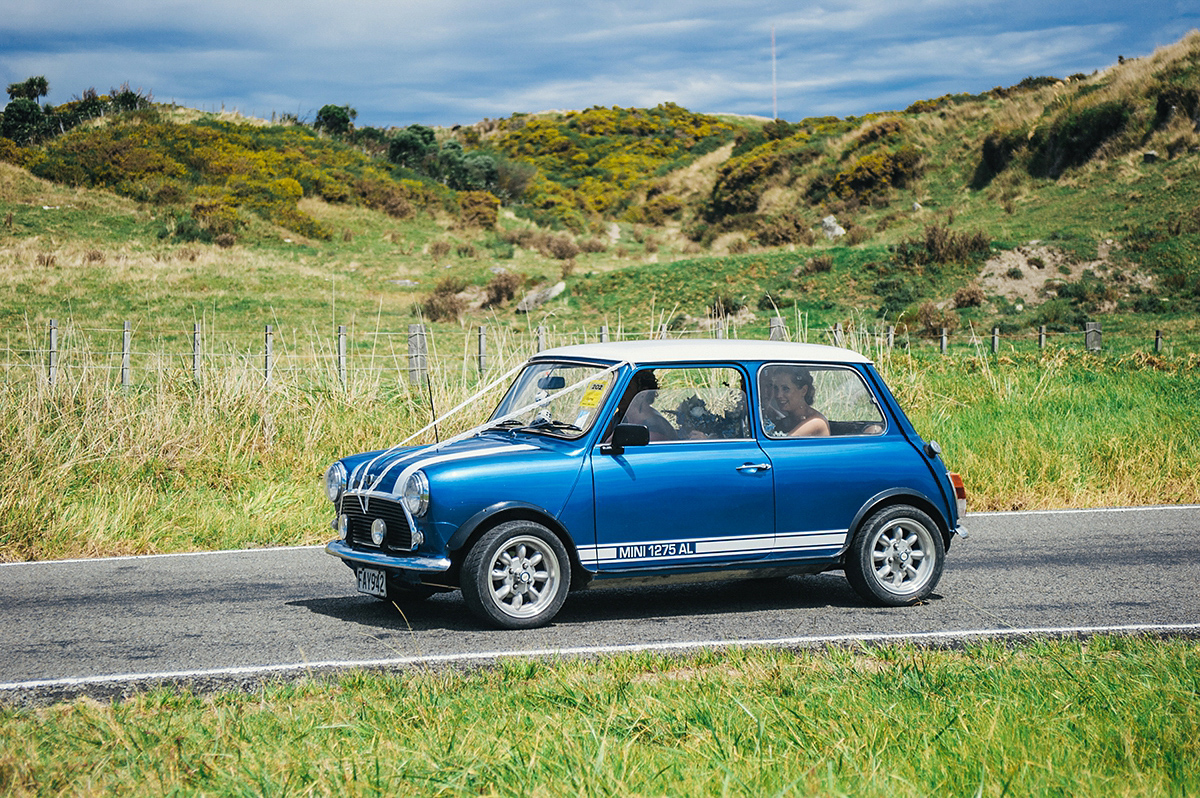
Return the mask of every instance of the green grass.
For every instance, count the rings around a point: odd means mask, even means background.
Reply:
[[[739,650],[674,657],[652,654],[626,655],[594,661],[506,661],[491,669],[354,673],[327,682],[272,683],[248,693],[157,689],[111,705],[84,699],[39,709],[0,708],[0,791],[7,795],[147,793],[179,794],[600,795],[1186,795],[1200,790],[1200,647],[1193,641],[1102,637],[1083,642],[1034,642],[1012,647],[977,643],[960,650],[928,650],[903,645],[815,651]]]

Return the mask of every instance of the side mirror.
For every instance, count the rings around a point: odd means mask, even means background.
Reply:
[[[610,443],[601,449],[603,454],[621,455],[626,447],[633,446],[644,446],[649,444],[650,440],[649,429],[644,425],[620,423],[615,427]]]

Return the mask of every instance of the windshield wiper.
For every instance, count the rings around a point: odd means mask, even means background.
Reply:
[[[567,431],[582,432],[583,429],[574,424],[562,421],[550,419],[537,419],[533,423],[517,428],[520,430],[534,430]]]
[[[523,422],[518,419],[509,419],[489,426],[488,429],[511,429],[522,426]]]

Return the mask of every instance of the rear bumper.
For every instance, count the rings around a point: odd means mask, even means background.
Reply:
[[[327,544],[325,548],[326,553],[339,558],[349,566],[363,565],[397,571],[404,571],[422,573],[436,573],[448,571],[451,567],[451,560],[447,558],[423,557],[418,556],[400,557],[392,556],[379,552],[365,551],[353,548],[341,540],[336,540]]]

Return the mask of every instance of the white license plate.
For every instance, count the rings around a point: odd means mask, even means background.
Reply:
[[[361,592],[383,598],[387,598],[386,579],[386,573],[382,570],[367,568],[358,568],[356,572],[357,576],[357,590]]]

